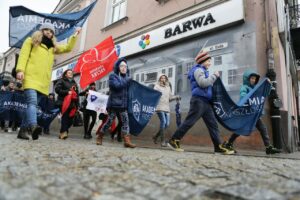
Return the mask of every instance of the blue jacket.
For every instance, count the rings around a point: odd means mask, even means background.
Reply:
[[[204,74],[205,74],[205,78],[208,78],[209,76],[209,72],[205,67],[200,64],[196,64],[198,65],[194,65],[189,72],[188,76],[188,80],[189,78],[191,84],[192,96],[196,96],[201,98],[206,101],[210,101],[212,98],[212,86],[204,87],[200,87],[197,82],[195,78],[194,73],[197,69],[199,69],[203,70]]]
[[[240,99],[241,99],[249,93],[255,86],[258,82],[260,77],[259,73],[258,75],[254,70],[246,70],[243,74],[243,84],[240,89]],[[249,80],[251,76],[256,76],[256,83],[254,85],[250,85],[250,81]]]
[[[119,58],[116,62],[114,66],[114,71],[109,77],[109,85],[110,91],[107,106],[108,109],[123,109],[127,110],[128,106],[128,89],[131,78],[129,76],[129,71],[127,67],[127,71],[126,75],[121,75],[120,73],[119,66],[122,61],[127,62],[124,58]]]

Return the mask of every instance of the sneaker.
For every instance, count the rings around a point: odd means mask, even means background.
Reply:
[[[180,140],[170,139],[168,143],[167,142],[167,146],[173,150],[180,152],[182,152],[185,150],[181,148],[180,145]]]
[[[29,130],[31,134],[32,138],[32,140],[36,140],[40,137],[38,136],[41,135],[42,131],[42,128],[39,126],[32,126]]]
[[[234,154],[234,151],[232,150],[227,149],[223,144],[220,144],[217,148],[216,147],[214,152],[216,153],[220,153],[222,154],[229,155]]]
[[[267,147],[266,148],[266,154],[269,154],[267,155],[272,154],[281,153],[281,150],[280,150],[276,148],[271,145]]]
[[[8,128],[8,132],[7,130],[8,133],[12,133],[12,128]]]
[[[227,149],[233,151],[235,152],[233,153],[237,153],[238,152],[234,149],[233,144],[226,141],[224,142],[223,142],[222,146],[223,146]]]

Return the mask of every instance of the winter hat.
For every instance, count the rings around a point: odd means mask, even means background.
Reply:
[[[202,50],[198,53],[198,54],[195,59],[196,63],[200,64],[211,58],[212,57],[208,54],[209,53]]]
[[[52,30],[55,35],[55,28],[53,24],[46,22],[47,23],[43,23],[40,27],[40,30],[47,29],[48,29]]]

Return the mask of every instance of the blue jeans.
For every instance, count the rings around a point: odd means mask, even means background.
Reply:
[[[160,129],[166,129],[170,124],[170,114],[167,112],[160,111],[158,112],[157,113],[157,114],[160,120]]]
[[[25,102],[27,105],[27,109],[26,109],[22,119],[22,122],[21,127],[24,128],[29,128],[33,126],[37,125],[37,106],[40,100],[41,100],[42,94],[33,89],[27,89],[25,90],[24,91],[25,98]]]

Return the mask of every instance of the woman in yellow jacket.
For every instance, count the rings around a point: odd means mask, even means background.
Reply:
[[[37,112],[36,108],[42,95],[49,95],[49,88],[51,81],[51,74],[54,61],[54,54],[58,54],[68,52],[70,52],[75,45],[77,36],[80,32],[80,29],[76,30],[75,34],[70,37],[67,44],[63,45],[57,45],[55,37],[55,27],[49,23],[45,23],[41,25],[40,30],[33,33],[32,37],[28,37],[24,42],[21,49],[16,71],[17,73],[16,78],[23,81],[23,85],[25,100],[28,106],[23,117],[21,128],[18,134],[18,138],[21,139],[29,140],[28,131],[31,135],[33,140],[38,139],[40,133],[41,135],[42,128],[37,125]]]

